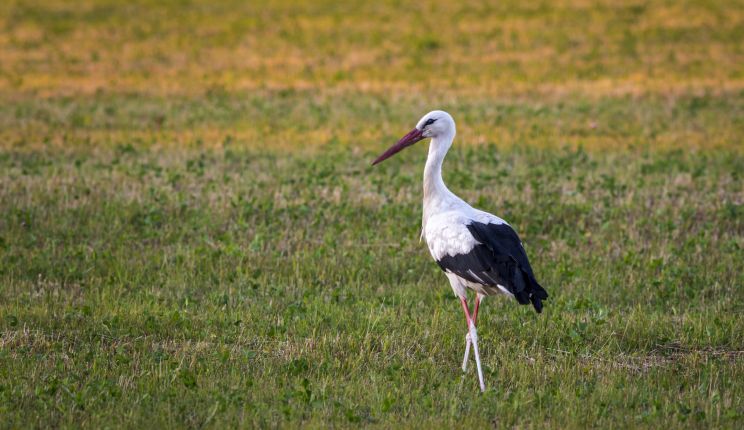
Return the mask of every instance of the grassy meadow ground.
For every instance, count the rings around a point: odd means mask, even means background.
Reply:
[[[9,1],[0,5],[0,427],[133,428],[310,427],[595,427],[742,428],[744,415],[744,3],[723,1],[643,2],[505,1],[489,6],[474,2],[419,1],[337,5],[332,2],[211,3],[206,1]],[[479,329],[488,391],[479,394],[473,368],[463,377],[460,367],[466,332],[459,304],[419,238],[424,142],[372,169],[369,162],[433,108],[447,109],[458,122],[458,136],[443,171],[449,187],[472,203],[508,219],[522,236],[538,277],[552,295],[543,315],[499,297],[486,300]]]

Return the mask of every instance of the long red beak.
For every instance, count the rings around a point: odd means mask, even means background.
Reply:
[[[375,160],[373,161],[372,165],[375,165],[383,161],[404,149],[405,148],[412,145],[420,140],[424,139],[423,132],[415,128],[400,139],[397,143],[393,145]]]

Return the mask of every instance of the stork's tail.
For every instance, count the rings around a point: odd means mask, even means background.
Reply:
[[[523,271],[521,271],[524,279],[524,288],[515,295],[515,297],[520,304],[532,304],[537,313],[541,313],[543,308],[542,300],[546,300],[548,297],[548,293],[535,279]]]

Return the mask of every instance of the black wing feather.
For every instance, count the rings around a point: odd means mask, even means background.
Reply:
[[[466,226],[478,243],[469,253],[452,256],[446,255],[437,262],[443,270],[451,272],[471,282],[494,287],[498,284],[503,286],[512,293],[520,304],[532,304],[538,313],[542,311],[542,300],[547,299],[548,294],[536,280],[526,253],[516,232],[508,224],[490,224],[474,222]]]

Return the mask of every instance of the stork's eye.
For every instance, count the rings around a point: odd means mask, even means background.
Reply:
[[[437,119],[432,118],[428,119],[425,123],[424,126],[426,126],[430,125],[436,121],[436,120]]]

